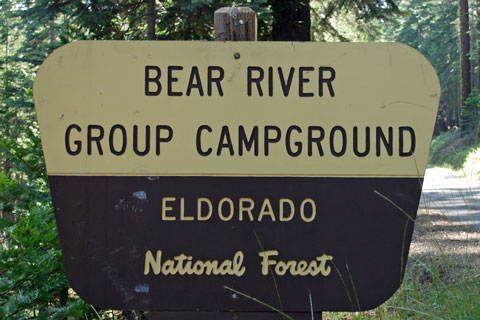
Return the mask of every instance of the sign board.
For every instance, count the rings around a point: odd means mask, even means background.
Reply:
[[[38,73],[33,90],[67,277],[73,289],[88,302],[102,308],[170,311],[241,312],[270,311],[263,305],[241,295],[247,295],[286,312],[310,312],[310,294],[314,311],[364,310],[377,307],[400,287],[407,259],[440,93],[439,83],[431,64],[416,51],[402,44],[386,43],[139,42],[84,42],[66,45],[49,56]]]

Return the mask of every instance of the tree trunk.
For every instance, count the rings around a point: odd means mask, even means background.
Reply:
[[[272,39],[275,41],[311,41],[311,34],[310,5],[309,0],[296,0],[292,1],[272,0],[270,2],[273,14],[273,22]]]
[[[5,112],[8,114],[9,107],[8,102],[9,98],[7,92],[8,92],[9,82],[8,76],[9,74],[9,52],[10,38],[9,29],[9,19],[7,18],[4,22],[5,34],[4,43],[5,41],[4,54],[4,62],[3,79],[4,85],[2,94],[3,102],[5,108]],[[13,165],[9,159],[7,153],[1,153],[4,174],[9,177],[11,169]],[[4,131],[8,138],[10,134],[10,122],[8,118],[3,119],[5,126]],[[10,10],[9,4],[5,10]]]
[[[55,26],[54,15],[52,12],[49,22],[50,26],[49,29],[49,41],[51,46],[53,47],[55,43]]]
[[[461,56],[460,60],[461,64],[461,81],[460,85],[461,97],[460,101],[462,107],[471,92],[471,78],[470,55],[470,46],[469,25],[468,4],[468,0],[459,0],[459,9],[460,31],[460,52]]]
[[[155,0],[147,0],[147,39],[150,40],[155,40],[155,19],[156,21],[155,12]]]
[[[446,110],[445,120],[447,129],[458,124],[455,121],[455,111],[457,107],[458,103],[458,101],[457,96],[455,90],[453,93],[450,89],[446,93],[447,99],[445,100],[456,102],[454,103],[447,103]]]
[[[476,16],[477,26],[476,24],[477,32],[477,88],[480,92],[480,0],[477,0],[476,3],[477,8],[476,9]]]

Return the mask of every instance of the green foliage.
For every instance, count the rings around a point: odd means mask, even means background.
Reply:
[[[384,0],[344,0],[340,1],[332,0],[318,0],[312,2],[312,28],[314,39],[322,41],[334,40],[347,41],[357,41],[378,39],[382,28],[386,21],[394,21],[394,18],[400,16],[401,12],[397,4],[400,1]]]
[[[371,312],[345,313],[328,313],[323,315],[325,319],[336,319],[341,320],[345,319],[366,320],[398,320],[409,319],[413,320],[436,319],[440,320],[453,319],[480,319],[480,313],[480,277],[472,270],[461,270],[462,266],[458,266],[454,258],[443,257],[436,261],[420,261],[409,270],[401,287],[393,297],[383,305]]]
[[[479,112],[480,102],[480,95],[479,91],[475,89],[469,96],[461,110],[461,130],[455,129],[443,133],[433,139],[430,150],[429,163],[433,165],[450,167],[456,170],[462,170],[465,172],[470,172],[472,168],[477,166],[471,161],[467,164],[470,168],[466,167],[467,159],[472,156],[480,145],[479,129],[480,127],[480,116]]]
[[[480,298],[480,280],[476,275],[473,270],[465,270],[460,277],[456,260],[451,257],[441,257],[439,260],[426,262],[414,265],[414,269],[408,274],[404,284],[399,291],[388,304],[392,306],[392,310],[387,314],[396,313],[399,319],[476,319],[480,317],[480,306],[478,302]],[[390,317],[385,317],[385,319],[390,319]]]
[[[36,317],[43,319],[63,319],[66,315],[80,317],[89,311],[89,306],[80,300],[68,296],[68,284],[63,272],[63,265],[60,258],[60,250],[57,235],[55,222],[51,207],[33,206],[29,208],[29,214],[21,219],[14,225],[2,230],[1,242],[3,247],[8,249],[0,252],[0,319],[22,319]]]
[[[462,107],[461,112],[461,120],[460,124],[461,124],[462,133],[468,134],[469,133],[475,133],[477,136],[479,132],[480,118],[479,110],[480,106],[480,92],[476,89],[474,89],[467,99]]]
[[[431,146],[429,161],[430,164],[438,166],[446,166],[458,170],[462,169],[469,154],[475,150],[480,144],[480,142],[477,137],[473,134],[462,136],[459,130],[452,130],[443,133],[434,139]]]
[[[418,50],[431,62],[439,77],[442,92],[440,101],[439,112],[440,117],[445,118],[446,126],[459,125],[458,105],[459,97],[459,66],[458,31],[456,22],[458,18],[458,0],[403,0],[400,4],[400,9],[407,14],[405,18],[395,23],[385,24],[384,31],[385,40],[402,42]]]
[[[402,285],[396,293],[391,298],[378,308],[367,312],[347,313],[330,313],[324,314],[324,319],[341,320],[347,319],[366,320],[402,320],[407,319],[418,320],[431,319],[439,320],[462,319],[480,319],[480,281],[478,253],[476,245],[478,238],[478,233],[470,226],[451,221],[449,217],[435,210],[428,209],[428,204],[416,219],[414,243],[416,249],[409,259]],[[447,205],[449,200],[445,200]]]
[[[91,312],[89,306],[72,294],[68,295],[68,285],[63,270],[55,222],[52,211],[39,134],[33,106],[32,90],[35,71],[51,50],[61,44],[58,36],[67,23],[62,18],[56,20],[55,16],[60,17],[60,13],[53,11],[54,2],[40,1],[28,4],[11,0],[0,0],[0,45],[2,49],[0,57],[0,159],[1,166],[0,181],[0,243],[2,247],[0,254],[0,319],[24,319],[29,318],[52,319],[62,319],[68,316],[78,318]]]
[[[437,154],[437,153],[440,148],[448,142],[457,138],[458,137],[457,130],[453,130],[445,132],[434,138],[431,143],[429,158],[429,163],[431,163],[433,155]]]

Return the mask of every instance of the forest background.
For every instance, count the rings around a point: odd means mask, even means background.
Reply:
[[[53,50],[67,43],[78,40],[214,40],[213,12],[220,7],[234,5],[251,7],[258,14],[258,39],[262,41],[389,41],[402,42],[417,49],[431,62],[438,74],[441,83],[442,93],[430,161],[434,164],[446,164],[458,170],[477,155],[480,117],[478,110],[480,103],[480,0],[297,0],[291,1],[269,0],[249,0],[245,1],[219,0],[138,1],[128,0],[0,0],[0,245],[0,319],[57,318],[101,318],[105,317],[142,318],[142,313],[97,310],[80,299],[69,287],[64,274],[38,128],[32,95],[33,82],[39,66]]]

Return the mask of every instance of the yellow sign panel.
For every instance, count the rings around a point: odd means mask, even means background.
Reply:
[[[434,69],[422,55],[405,45],[393,43],[343,43],[151,42],[81,41],[62,47],[49,56],[38,73],[34,88],[35,101],[49,175],[163,175],[186,176],[202,175],[241,176],[423,176],[440,95],[440,87]]]

